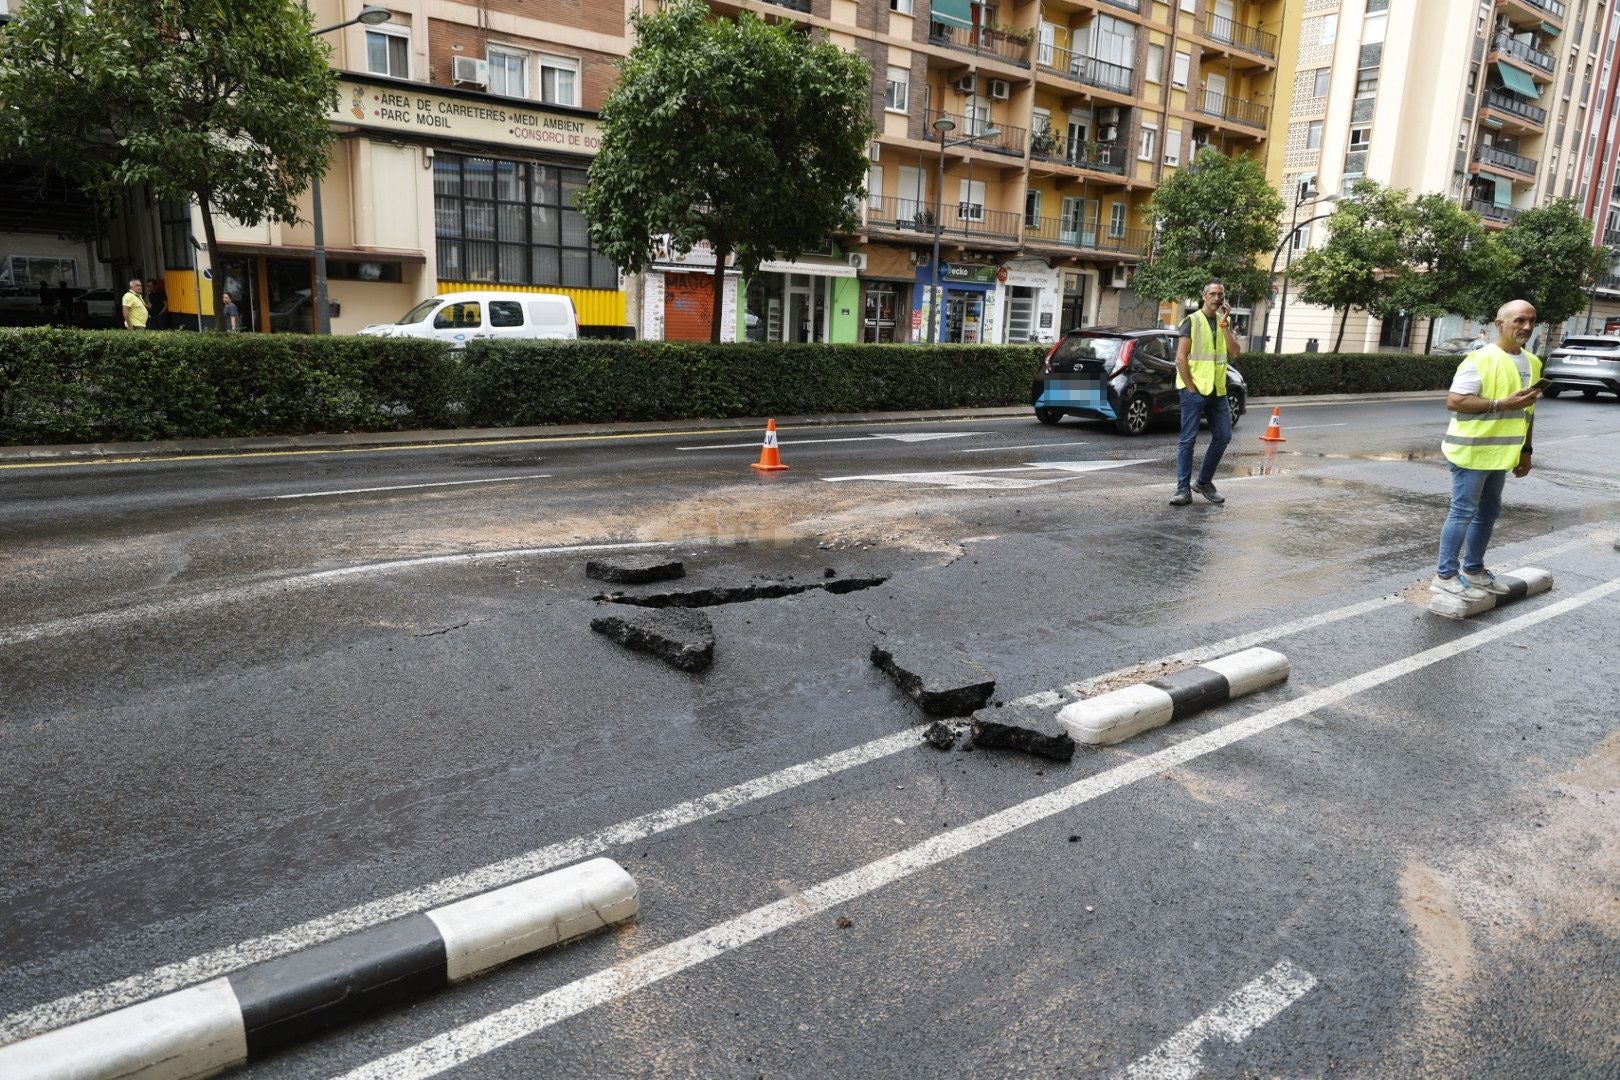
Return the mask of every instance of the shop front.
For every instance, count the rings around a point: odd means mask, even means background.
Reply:
[[[1033,342],[1050,342],[1056,340],[1056,327],[1062,274],[1041,259],[1026,258],[1009,261],[998,270],[994,303],[1001,314],[1000,325],[1004,328],[1002,343],[1021,344]]]
[[[727,268],[722,319],[722,340],[788,343],[834,342],[853,343],[861,339],[862,297],[856,267],[846,260],[811,257],[793,261],[766,260],[755,274],[744,282],[735,269]],[[651,340],[709,340],[713,313],[714,255],[705,242],[686,252],[661,249],[652,269],[642,276],[643,336]]]
[[[992,297],[997,285],[997,267],[991,264],[941,263],[939,278],[939,310],[934,309],[933,275],[929,266],[918,267],[916,281],[918,321],[924,329],[916,340],[927,342],[927,327],[931,322],[937,330],[935,340],[942,343],[977,344],[996,341],[996,312]]]

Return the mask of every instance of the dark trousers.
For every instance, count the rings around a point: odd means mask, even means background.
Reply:
[[[1227,399],[1223,396],[1205,396],[1186,388],[1180,392],[1180,437],[1177,456],[1177,490],[1191,488],[1192,460],[1201,419],[1207,419],[1210,427],[1210,439],[1199,473],[1199,484],[1211,483],[1231,437],[1231,417]]]

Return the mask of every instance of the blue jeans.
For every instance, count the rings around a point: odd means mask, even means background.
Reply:
[[[1484,555],[1501,508],[1501,497],[1508,470],[1472,470],[1451,464],[1452,490],[1450,510],[1441,531],[1437,575],[1444,579],[1455,577],[1459,570],[1459,554],[1462,571],[1477,573],[1484,569]]]
[[[1200,420],[1205,418],[1209,420],[1210,440],[1199,473],[1199,484],[1211,483],[1225,450],[1231,439],[1231,417],[1227,398],[1223,396],[1205,396],[1183,388],[1180,393],[1180,437],[1177,456],[1177,489],[1188,489],[1191,485],[1192,461]]]

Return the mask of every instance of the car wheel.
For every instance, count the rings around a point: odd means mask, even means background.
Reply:
[[[1590,400],[1596,398],[1599,392],[1598,390],[1588,388],[1581,391],[1583,398]]]
[[[1543,397],[1550,399],[1558,397],[1563,391],[1562,387],[1550,386],[1543,391]]]
[[[1243,402],[1240,396],[1234,393],[1228,395],[1227,400],[1229,408],[1231,426],[1236,427],[1243,412]]]
[[[1146,432],[1151,422],[1151,405],[1146,395],[1136,394],[1127,398],[1115,422],[1116,428],[1120,433],[1131,436],[1139,436]]]
[[[1035,408],[1035,416],[1039,422],[1046,425],[1055,425],[1059,423],[1063,415],[1060,411],[1049,408]]]

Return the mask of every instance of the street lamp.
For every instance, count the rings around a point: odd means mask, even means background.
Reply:
[[[330,322],[326,257],[320,176],[318,172],[312,179],[311,187],[312,203],[312,224],[314,236],[314,330],[317,335],[330,335]],[[366,5],[357,17],[326,27],[312,31],[310,36],[317,36],[358,24],[373,26],[389,21],[391,12],[384,8]]]
[[[1288,270],[1291,266],[1292,246],[1295,236],[1301,227],[1326,218],[1332,214],[1315,215],[1304,222],[1298,222],[1298,210],[1302,205],[1315,204],[1328,204],[1338,202],[1342,196],[1338,194],[1327,194],[1309,198],[1297,198],[1294,206],[1290,229],[1276,250],[1270,267],[1271,280],[1275,279],[1277,262],[1284,250],[1288,249],[1288,258],[1284,268],[1284,283],[1278,309],[1279,319],[1277,341],[1272,353],[1280,355],[1286,309],[1288,282]],[[1262,341],[1266,339],[1271,311],[1269,304],[1262,327]],[[1305,182],[1301,181],[1300,196],[1305,192]]]
[[[940,300],[940,276],[939,267],[942,225],[942,197],[945,174],[945,151],[949,148],[968,144],[982,138],[998,136],[1002,133],[994,127],[956,140],[947,140],[948,135],[957,126],[949,116],[941,114],[930,125],[939,135],[938,169],[933,227],[930,295],[931,307],[927,342],[931,345],[936,343],[943,310]]]

